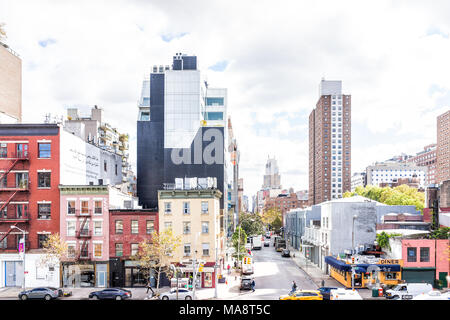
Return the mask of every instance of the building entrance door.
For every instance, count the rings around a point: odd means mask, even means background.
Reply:
[[[23,271],[23,267],[22,262],[9,261],[5,261],[5,286],[8,287],[21,287],[23,283],[23,278],[24,276]]]

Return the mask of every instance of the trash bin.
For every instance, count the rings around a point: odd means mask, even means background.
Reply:
[[[378,295],[379,297],[383,297],[383,288],[379,288],[378,291]]]
[[[373,289],[372,287],[372,297],[378,297],[379,296],[378,289],[374,287]]]

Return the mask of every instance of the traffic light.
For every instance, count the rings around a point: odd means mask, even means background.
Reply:
[[[352,264],[356,263],[355,262],[355,258],[353,256],[352,258]]]
[[[204,265],[202,264],[199,265],[199,270],[197,271],[202,272],[203,272],[203,269]]]

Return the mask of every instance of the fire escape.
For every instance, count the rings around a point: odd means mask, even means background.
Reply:
[[[91,216],[91,210],[82,210],[81,211],[77,210],[76,215],[78,219],[79,224],[79,228],[76,232],[76,238],[83,242],[80,247],[77,256],[77,260],[90,260],[89,243],[91,236],[91,232],[89,229],[90,220]]]
[[[18,150],[17,144],[14,152],[4,152],[0,153],[0,166],[4,171],[0,173],[0,198],[2,202],[0,205],[0,225],[9,224],[12,226],[17,226],[21,223],[26,225],[29,221],[29,217],[28,206],[20,208],[16,207],[12,215],[8,209],[12,200],[23,194],[28,198],[29,186],[29,181],[28,174],[20,177],[8,174],[14,169],[17,169],[18,164],[22,164],[22,170],[29,161],[28,144],[22,144],[21,146],[26,150]],[[0,243],[14,230],[10,226],[4,234],[0,234]],[[14,248],[4,247],[0,247],[0,249],[16,249]],[[11,176],[14,176],[15,179],[6,179]],[[6,200],[3,199],[5,194]]]

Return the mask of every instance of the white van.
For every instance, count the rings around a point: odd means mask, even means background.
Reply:
[[[252,240],[252,244],[253,250],[261,250],[262,244],[262,236],[258,235],[259,236],[254,236]]]
[[[332,289],[330,292],[330,300],[363,300],[359,293],[355,290],[342,288],[337,288],[339,289]]]
[[[387,290],[385,295],[387,299],[396,299],[409,300],[414,298],[414,297],[423,293],[427,293],[433,290],[432,285],[427,283],[403,283],[396,286],[392,289]]]

